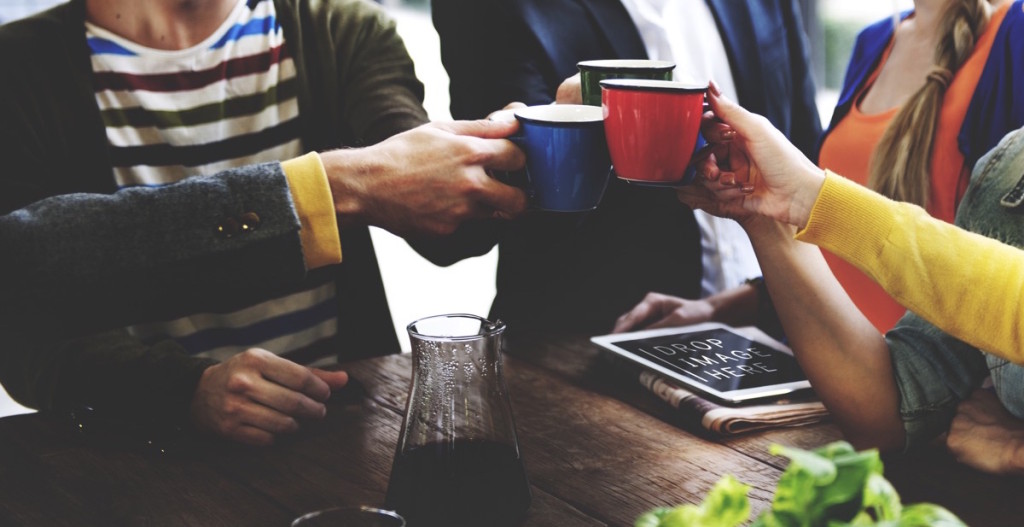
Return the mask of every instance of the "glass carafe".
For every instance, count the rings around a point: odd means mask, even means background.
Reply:
[[[404,418],[389,483],[387,505],[404,516],[410,527],[506,526],[520,523],[529,507],[531,496],[519,448],[509,399],[502,371],[501,352],[504,324],[465,314],[451,314],[424,318],[408,325],[412,348],[413,374]]]

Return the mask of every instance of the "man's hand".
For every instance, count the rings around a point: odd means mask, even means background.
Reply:
[[[582,98],[581,77],[579,72],[563,81],[556,90],[556,104],[583,104]]]
[[[652,292],[647,294],[643,300],[628,312],[624,314],[617,319],[612,332],[617,333],[642,329],[650,329],[686,325],[710,321],[715,309],[707,300],[689,300],[677,297]]]
[[[322,419],[326,413],[324,402],[329,398],[332,390],[341,388],[348,382],[348,375],[342,371],[331,372],[304,367],[258,348],[251,348],[223,363],[212,366],[203,373],[192,402],[190,412],[193,423],[201,430],[212,432],[243,443],[261,446],[272,444],[277,435],[297,431],[300,419]]]
[[[959,405],[946,440],[947,447],[959,462],[985,472],[1000,474],[1024,474],[1024,423],[1006,410],[992,391],[985,389],[977,389],[970,398]]]
[[[368,148],[330,151],[322,155],[341,224],[364,223],[379,226],[399,235],[420,234],[450,234],[462,221],[473,218],[512,217],[526,209],[527,198],[523,190],[500,183],[488,175],[489,170],[513,171],[522,168],[525,162],[524,154],[506,138],[518,129],[517,121],[479,120],[427,124],[395,136]]]

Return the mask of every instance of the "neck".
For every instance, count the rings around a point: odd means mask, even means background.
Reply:
[[[194,46],[211,35],[224,21],[237,4],[236,0],[86,0],[87,21],[140,45],[160,50],[179,50]]]
[[[948,7],[956,0],[914,0],[914,19],[915,23],[919,29],[931,34],[938,34],[940,25],[943,15]]]

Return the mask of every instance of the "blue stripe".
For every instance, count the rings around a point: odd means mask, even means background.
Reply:
[[[130,188],[140,187],[151,188],[157,188],[167,186],[177,182],[169,182],[167,183],[147,183],[149,184],[139,183],[122,185],[118,185],[116,190],[118,191]]]
[[[210,49],[219,49],[229,42],[238,40],[246,36],[270,34],[277,31],[280,26],[276,18],[272,14],[262,19],[255,19],[243,24],[236,24],[229,29],[220,40],[211,46]]]
[[[87,41],[93,55],[100,55],[105,54],[129,56],[136,56],[137,54],[114,42],[100,37],[89,37]]]
[[[252,346],[279,337],[296,333],[315,326],[325,321],[337,317],[337,299],[331,298],[306,309],[284,314],[240,328],[210,328],[185,337],[173,338],[177,342],[192,354],[196,354],[227,346]],[[167,337],[157,337],[146,341],[157,341]],[[271,350],[282,353],[292,350]]]

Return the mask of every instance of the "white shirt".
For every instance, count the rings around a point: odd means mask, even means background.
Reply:
[[[724,94],[734,100],[738,99],[724,44],[718,32],[715,20],[705,0],[621,0],[638,30],[650,59],[676,62],[675,79],[704,83],[713,78]],[[747,279],[761,275],[754,251],[745,232],[735,221],[716,217],[698,210],[694,212],[701,233],[703,273],[701,293],[705,296],[738,286]]]

